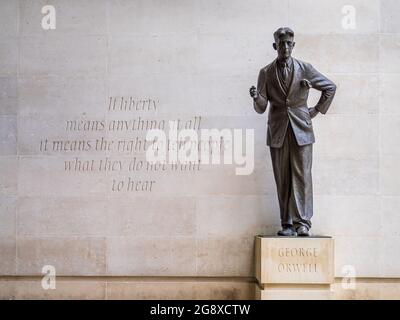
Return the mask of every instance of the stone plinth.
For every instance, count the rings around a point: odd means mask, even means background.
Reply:
[[[330,237],[286,237],[264,236],[256,236],[255,241],[255,271],[258,284],[256,288],[256,298],[261,299],[329,299],[331,295],[331,286],[334,282],[334,240]]]

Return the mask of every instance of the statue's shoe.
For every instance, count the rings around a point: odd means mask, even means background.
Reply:
[[[299,226],[301,227],[297,228],[297,235],[302,237],[306,237],[310,236],[310,234],[308,228],[304,226]]]
[[[282,230],[278,231],[277,235],[280,236],[297,236],[297,234],[293,229],[289,228],[283,228]]]

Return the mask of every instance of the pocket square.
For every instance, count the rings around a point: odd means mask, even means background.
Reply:
[[[305,87],[309,89],[310,88],[312,88],[312,86],[311,82],[306,79],[302,79],[301,82],[301,86]]]

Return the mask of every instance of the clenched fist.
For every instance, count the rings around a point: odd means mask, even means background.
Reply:
[[[249,89],[250,95],[253,99],[257,99],[259,95],[257,90],[255,86],[253,86]]]

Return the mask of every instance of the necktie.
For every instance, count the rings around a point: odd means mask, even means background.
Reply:
[[[288,62],[285,62],[283,68],[283,80],[286,84],[286,80],[288,79],[289,73],[289,67],[287,63]]]

